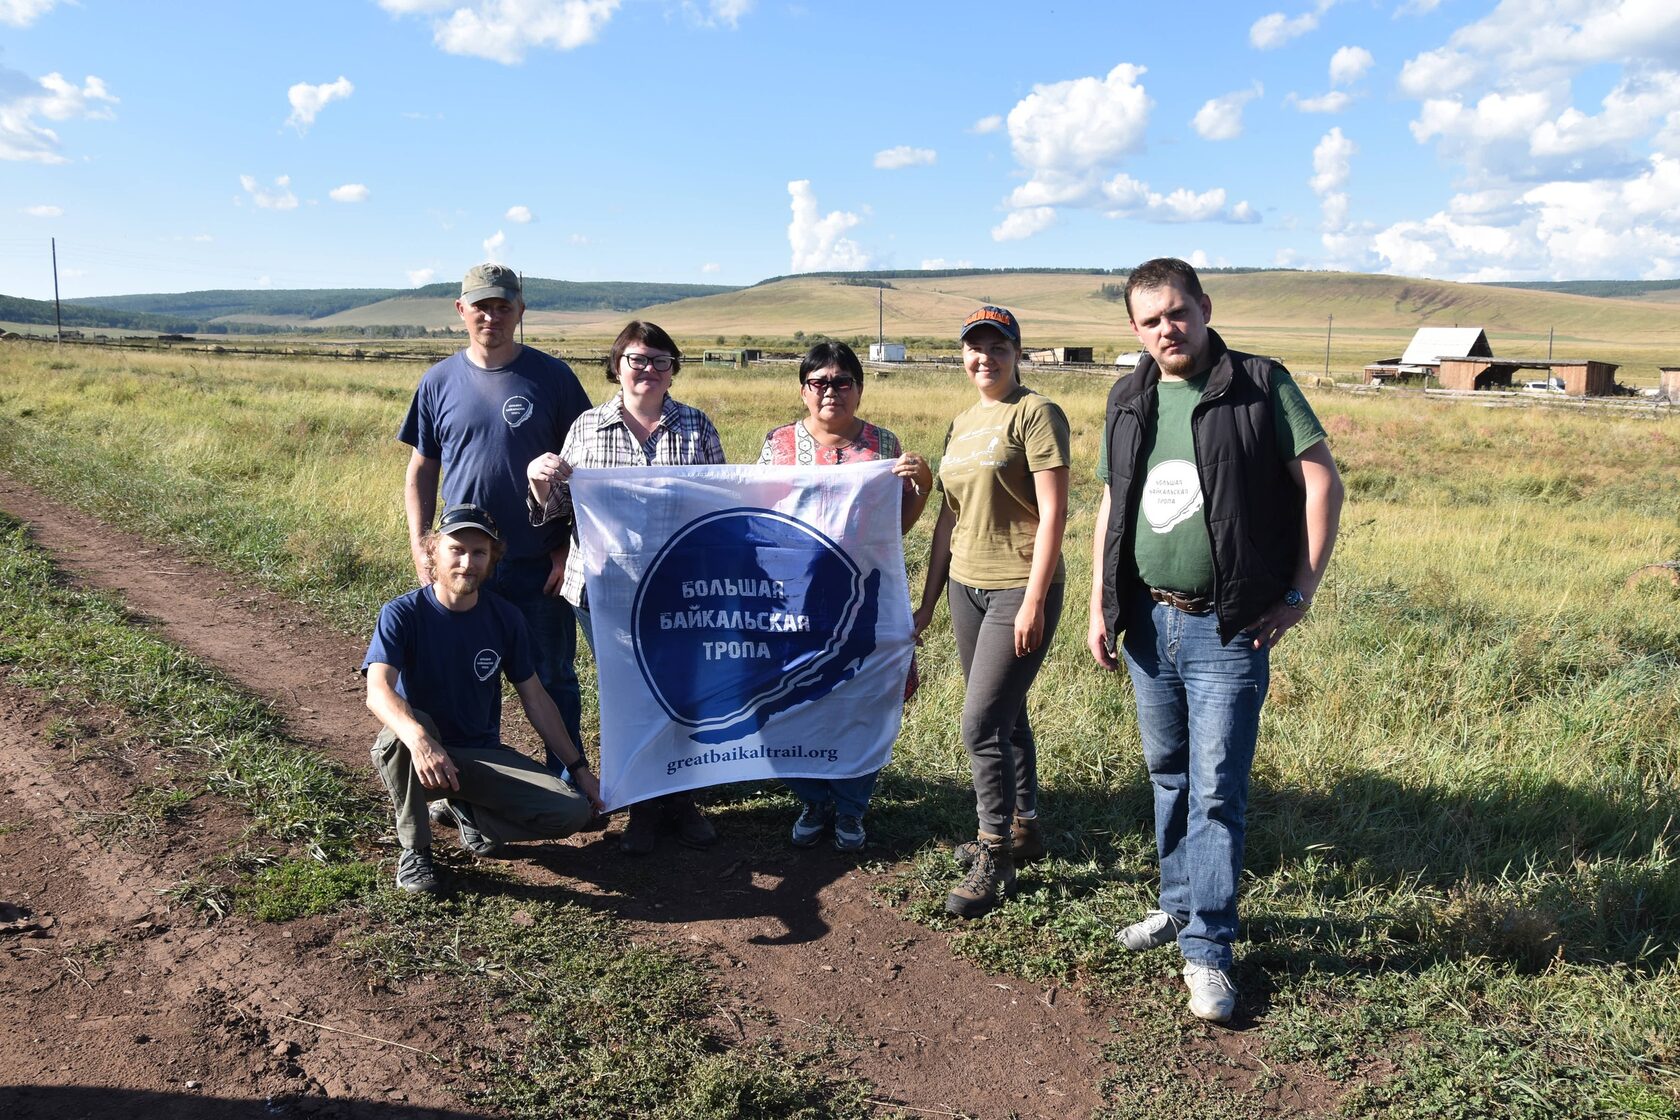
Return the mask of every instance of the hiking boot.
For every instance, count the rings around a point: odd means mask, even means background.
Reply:
[[[629,807],[627,824],[620,838],[620,848],[623,853],[637,856],[650,854],[656,846],[661,813],[659,803],[651,801],[634,803]]]
[[[713,845],[718,837],[716,830],[689,795],[683,794],[666,797],[666,815],[669,822],[676,830],[678,841],[686,847],[703,850]]]
[[[454,819],[458,831],[460,846],[480,857],[495,857],[506,847],[503,842],[489,838],[477,828],[471,804],[447,799],[443,802]]]
[[[403,849],[398,856],[396,875],[397,886],[404,891],[413,894],[437,894],[442,890],[429,848],[416,849]]]
[[[867,839],[861,816],[842,815],[836,818],[834,829],[834,849],[840,852],[857,852],[864,849]]]
[[[948,895],[945,909],[952,915],[965,918],[979,917],[996,907],[1013,883],[1015,875],[1012,853],[1002,837],[981,833],[975,843],[972,860],[964,878]]]
[[[833,805],[811,802],[804,802],[801,812],[792,827],[791,842],[795,847],[810,848],[819,843],[827,829],[833,812]]]
[[[1014,817],[1011,827],[1011,853],[1015,866],[1020,867],[1043,858],[1048,854],[1042,838],[1039,817],[1029,818]],[[960,868],[967,869],[973,861],[977,841],[967,841],[953,848],[953,855]]]
[[[1144,952],[1173,942],[1186,923],[1182,922],[1161,910],[1152,909],[1142,919],[1119,930],[1115,937],[1125,948],[1133,952]]]
[[[1183,978],[1190,992],[1189,1007],[1192,1014],[1203,1020],[1220,1023],[1228,1021],[1233,1015],[1237,998],[1237,991],[1226,970],[1215,965],[1191,961],[1187,961],[1183,969]]]

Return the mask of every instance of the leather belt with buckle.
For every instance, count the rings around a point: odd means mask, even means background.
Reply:
[[[1213,602],[1207,597],[1190,595],[1175,591],[1151,587],[1148,592],[1153,600],[1173,607],[1187,614],[1200,615],[1210,613],[1213,609]]]

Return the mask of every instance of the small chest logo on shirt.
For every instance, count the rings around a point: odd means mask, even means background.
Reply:
[[[475,673],[481,682],[488,681],[497,671],[500,665],[501,658],[500,653],[492,649],[483,649],[475,657],[473,663]]]
[[[1195,465],[1191,461],[1174,459],[1161,462],[1149,471],[1142,491],[1140,510],[1151,529],[1158,534],[1166,534],[1200,511],[1203,506],[1203,496]]]
[[[532,416],[535,410],[533,403],[527,398],[520,396],[513,396],[506,400],[502,408],[502,417],[510,427],[517,428]]]

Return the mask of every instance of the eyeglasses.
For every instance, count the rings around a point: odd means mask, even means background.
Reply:
[[[638,353],[627,353],[622,356],[632,369],[636,371],[644,371],[650,368],[660,373],[671,372],[676,360],[672,356],[663,355],[654,356]]]
[[[820,395],[826,391],[838,394],[852,390],[857,384],[856,379],[848,378],[818,379],[814,378],[803,381],[803,385]]]

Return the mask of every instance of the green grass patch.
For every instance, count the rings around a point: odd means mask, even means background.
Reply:
[[[266,704],[236,689],[214,672],[136,626],[116,600],[68,585],[14,519],[0,514],[0,609],[7,621],[0,635],[0,663],[14,666],[18,680],[72,711],[93,707],[113,707],[124,713],[126,729],[150,739],[191,769],[140,789],[131,801],[130,816],[153,825],[181,813],[202,788],[230,798],[250,817],[254,834],[301,845],[318,859],[340,858],[352,849],[355,839],[378,825],[374,806],[338,768],[284,738],[279,719]],[[61,716],[53,723],[60,733],[74,723]]]
[[[289,859],[264,869],[239,884],[232,893],[238,908],[263,921],[280,922],[304,916],[335,912],[372,893],[381,885],[384,874],[377,864],[361,861],[325,864],[311,859]]]
[[[1443,1115],[1430,1070],[1487,1070],[1496,1092],[1460,1095],[1469,1114],[1495,1116],[1528,1093],[1562,1115],[1651,1114],[1647,1101],[1680,1102],[1680,1005],[1680,595],[1662,579],[1623,586],[1640,566],[1680,559],[1680,423],[1659,417],[1473,407],[1310,391],[1351,491],[1335,562],[1306,622],[1278,650],[1254,775],[1239,982],[1267,1037],[1376,1111]],[[392,439],[420,371],[411,367],[66,351],[52,370],[35,346],[18,353],[21,375],[0,391],[0,466],[90,513],[189,549],[324,611],[349,633],[366,635],[379,605],[409,581],[400,494],[405,449]],[[1110,935],[1151,903],[1155,886],[1149,788],[1140,762],[1129,682],[1094,670],[1083,647],[1096,455],[1108,378],[1033,372],[1028,380],[1063,405],[1073,432],[1067,610],[1031,699],[1051,859],[1022,875],[1019,897],[954,940],[956,950],[990,969],[1081,984],[1128,1002],[1159,989],[1166,1015],[1184,1016],[1171,952],[1129,958]],[[942,847],[973,835],[973,800],[960,733],[961,676],[943,607],[920,651],[922,682],[867,820],[878,849],[912,856],[884,893],[912,919],[943,927],[942,898],[957,876]],[[792,366],[727,372],[688,366],[674,392],[714,417],[731,462],[752,461],[765,431],[802,414]],[[930,457],[973,390],[958,371],[905,370],[867,381],[860,411]],[[792,812],[755,792],[720,791],[718,811],[736,819]],[[918,593],[932,510],[907,539],[912,594]],[[1290,336],[1227,330],[1232,344],[1285,353]],[[1255,314],[1235,285],[1214,300],[1227,324]],[[977,294],[958,285],[937,295],[959,319]],[[1394,354],[1410,333],[1372,324]],[[579,370],[593,396],[604,396],[597,371]],[[1554,1077],[1529,1055],[1555,1055]]]
[[[519,1117],[733,1118],[847,1118],[873,1115],[861,1082],[831,1079],[813,1065],[822,1054],[798,1054],[767,1043],[752,1047],[729,1047],[707,1021],[715,1000],[710,972],[701,964],[630,940],[616,923],[575,905],[504,896],[458,896],[442,901],[414,899],[390,890],[369,901],[376,930],[355,941],[352,952],[389,983],[430,975],[451,982],[477,1018],[522,1024],[522,1034],[479,1049],[471,1058],[488,1069],[488,1084],[471,1096],[474,1102]]]

